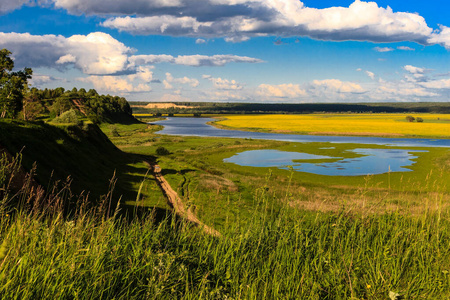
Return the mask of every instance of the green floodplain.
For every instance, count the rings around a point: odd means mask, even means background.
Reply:
[[[318,143],[295,143],[242,139],[163,136],[155,134],[161,126],[145,124],[157,118],[144,118],[144,123],[134,122],[69,125],[50,125],[38,122],[0,121],[2,146],[14,152],[27,170],[33,170],[37,182],[45,187],[40,193],[31,180],[21,180],[22,188],[14,190],[10,180],[17,171],[17,165],[3,157],[1,170],[2,186],[0,266],[0,295],[5,299],[356,299],[448,299],[450,295],[450,187],[448,183],[450,172],[450,150],[445,148],[413,148],[428,151],[419,153],[411,172],[363,176],[324,176],[273,168],[245,167],[223,162],[224,158],[246,150],[273,149],[343,157],[354,155],[345,150],[360,148],[359,144],[340,144]],[[165,198],[148,167],[147,161],[159,163],[164,176],[186,205],[205,223],[222,233],[222,237],[208,236],[171,214]],[[384,146],[364,146],[378,149]],[[28,144],[23,150],[20,143]]]

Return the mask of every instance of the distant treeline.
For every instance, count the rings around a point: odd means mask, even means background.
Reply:
[[[180,106],[187,106],[192,108],[179,108],[175,107],[165,108],[149,108],[141,107],[150,104],[147,102],[129,102],[133,108],[134,113],[173,114],[195,114],[258,114],[262,113],[267,114],[279,114],[288,113],[292,114],[321,113],[414,113],[450,113],[450,103],[443,102],[401,103],[383,103],[345,104],[341,103],[327,104],[275,104],[253,103],[224,103],[202,102],[170,102]]]

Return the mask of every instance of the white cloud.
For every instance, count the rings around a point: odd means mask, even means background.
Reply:
[[[314,79],[313,84],[315,87],[319,87],[324,89],[327,90],[335,91],[339,93],[362,93],[366,92],[366,90],[362,88],[359,84],[351,82],[344,82],[337,79],[328,79],[326,80],[315,80]]]
[[[94,88],[102,92],[126,93],[137,92],[147,92],[151,91],[150,86],[142,83],[135,85],[129,80],[131,79],[126,77],[110,76],[90,76],[85,78],[79,78],[78,80],[82,82],[89,83],[93,84]]]
[[[426,69],[417,67],[411,65],[407,65],[402,68],[412,74],[424,74],[426,71]]]
[[[426,88],[435,89],[450,89],[450,79],[443,79],[439,80],[434,80],[418,83],[422,86]]]
[[[407,51],[415,51],[416,49],[410,47],[404,46],[398,46],[397,48],[398,50]]]
[[[16,67],[42,67],[62,69],[66,66],[73,66],[88,75],[114,75],[126,73],[139,73],[139,76],[144,76],[140,68],[144,65],[167,63],[199,67],[204,66],[223,66],[229,63],[262,63],[262,60],[245,56],[227,55],[215,55],[211,56],[201,55],[172,56],[168,55],[131,55],[133,50],[104,32],[96,32],[85,35],[75,35],[67,38],[60,35],[33,35],[26,33],[0,33],[0,48],[6,48],[10,50],[15,60]],[[145,76],[151,77],[148,71]]]
[[[403,100],[407,101],[411,99],[412,98],[403,98],[406,97],[410,97],[414,98],[421,97],[429,97],[438,96],[438,94],[431,92],[430,92],[423,88],[414,86],[395,86],[395,87],[383,85],[378,88],[378,92],[389,94],[389,97],[398,96],[403,97],[398,99],[399,100]]]
[[[167,80],[163,80],[163,84],[165,89],[173,89],[173,85],[170,84]]]
[[[76,61],[76,57],[71,54],[67,54],[65,55],[60,57],[56,62],[56,64],[62,64],[71,63],[75,63]]]
[[[201,55],[189,55],[179,56],[175,57],[170,55],[137,55],[135,56],[130,56],[129,60],[132,65],[152,64],[163,63],[168,63],[180,65],[200,67],[203,66],[223,66],[229,63],[260,63],[265,62],[259,59],[244,56],[228,55],[215,55],[211,56]]]
[[[166,87],[166,83],[165,82],[169,83],[169,85],[167,85],[167,89],[172,83],[179,84],[186,84],[191,86],[192,87],[196,87],[199,85],[199,81],[197,79],[193,78],[184,77],[180,78],[174,78],[171,73],[166,73],[166,80],[163,82]]]
[[[129,32],[135,34],[143,34],[147,35],[158,34],[177,36],[208,37],[223,37],[228,41],[241,41],[252,37],[264,35],[279,36],[307,36],[318,39],[339,41],[350,40],[380,42],[411,41],[426,44],[433,30],[426,23],[423,17],[417,14],[402,12],[394,12],[390,7],[384,8],[380,7],[374,2],[366,2],[357,0],[348,7],[331,7],[322,9],[308,8],[301,2],[297,0],[275,0],[267,1],[259,0],[237,1],[204,0],[200,6],[186,0],[181,0],[157,9],[150,7],[155,5],[154,1],[137,1],[133,4],[128,5],[122,9],[118,8],[117,0],[110,0],[102,1],[101,7],[96,4],[89,4],[87,0],[65,0],[73,5],[59,5],[70,10],[76,7],[79,12],[89,13],[123,15],[128,16],[110,18],[104,22],[103,26]],[[137,17],[129,17],[135,13]],[[72,3],[78,3],[77,7]],[[159,5],[164,4],[159,1]]]
[[[175,64],[185,65],[190,66],[223,66],[229,63],[261,63],[264,61],[257,59],[253,58],[244,56],[228,55],[215,55],[211,56],[199,55],[190,55],[188,56],[179,56],[175,58]]]
[[[205,44],[206,42],[206,40],[202,39],[198,38],[200,39],[197,39],[195,43],[198,44]]]
[[[153,78],[153,73],[151,70],[155,67],[151,66],[138,66],[136,70],[136,74],[129,75],[128,77],[132,80],[139,79],[147,83],[152,82]]]
[[[192,100],[190,98],[182,96],[178,94],[164,94],[164,95],[160,97],[157,101],[162,102],[191,102]]]
[[[244,87],[243,86],[234,80],[223,79],[221,78],[205,77],[205,75],[203,75],[202,78],[210,80],[213,84],[216,89],[225,90],[240,90]]]
[[[30,81],[31,86],[38,87],[40,87],[51,82],[56,81],[64,81],[64,79],[52,77],[53,76],[38,74],[33,74],[32,78]]]
[[[12,52],[18,67],[24,66],[35,67],[53,67],[58,68],[65,64],[72,64],[77,68],[88,74],[94,75],[107,74],[113,74],[125,70],[128,63],[128,55],[132,50],[106,33],[95,32],[88,35],[75,35],[68,38],[58,35],[31,35],[27,33],[0,33],[0,46],[8,49]]]
[[[381,53],[394,51],[396,49],[394,49],[390,47],[374,47],[373,49],[378,52],[382,52]]]
[[[135,34],[151,35],[156,34],[175,36],[189,36],[199,38],[198,42],[210,37],[222,37],[228,41],[237,42],[244,41],[252,37],[265,36],[287,37],[292,36],[306,36],[316,39],[338,41],[351,40],[377,42],[390,42],[411,41],[426,45],[438,43],[450,49],[450,27],[443,26],[434,31],[427,24],[424,18],[417,13],[395,12],[389,7],[381,7],[375,2],[356,0],[347,7],[329,7],[321,9],[307,7],[299,0],[150,0],[127,1],[123,0],[105,0],[101,1],[81,0],[0,0],[0,13],[15,9],[25,4],[29,5],[53,3],[55,8],[67,10],[70,14],[83,15],[95,15],[110,18],[103,22],[103,26]],[[399,50],[412,50],[408,47],[398,47]]]
[[[450,27],[445,26],[441,25],[440,27],[440,31],[437,31],[432,34],[428,40],[429,44],[438,44],[442,45],[448,49],[450,49]]]
[[[375,78],[375,74],[374,73],[369,71],[365,71],[366,75],[372,79],[373,81]]]
[[[294,98],[302,96],[306,96],[306,92],[297,84],[285,84],[275,85],[265,84],[261,84],[258,88],[257,93],[258,95],[266,97],[287,98]]]

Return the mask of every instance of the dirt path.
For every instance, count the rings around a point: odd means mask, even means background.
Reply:
[[[162,175],[160,166],[156,164],[147,163],[151,169],[159,186],[167,198],[169,204],[173,209],[177,215],[187,220],[197,226],[201,227],[207,234],[215,236],[222,236],[219,232],[212,228],[201,222],[197,217],[190,209],[186,209],[181,199],[178,195],[172,188]]]

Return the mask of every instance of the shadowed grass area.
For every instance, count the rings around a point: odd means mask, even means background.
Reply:
[[[70,183],[70,189],[66,192],[74,196],[72,202],[78,201],[75,196],[83,192],[94,205],[101,196],[107,193],[112,179],[114,179],[114,187],[112,197],[115,206],[120,200],[124,210],[132,210],[140,196],[138,192],[142,182],[148,183],[153,180],[151,174],[147,174],[148,168],[144,161],[155,159],[150,155],[144,155],[121,152],[95,124],[53,126],[40,122],[35,123],[7,120],[0,120],[0,145],[7,149],[11,154],[22,153],[22,163],[26,170],[35,170],[34,178],[47,192],[54,186],[61,187]],[[142,193],[152,193],[155,199],[153,207],[167,208],[164,198],[156,185],[152,188],[145,185],[142,189]],[[127,126],[140,126],[144,125],[135,123]],[[125,207],[131,203],[131,208]]]

